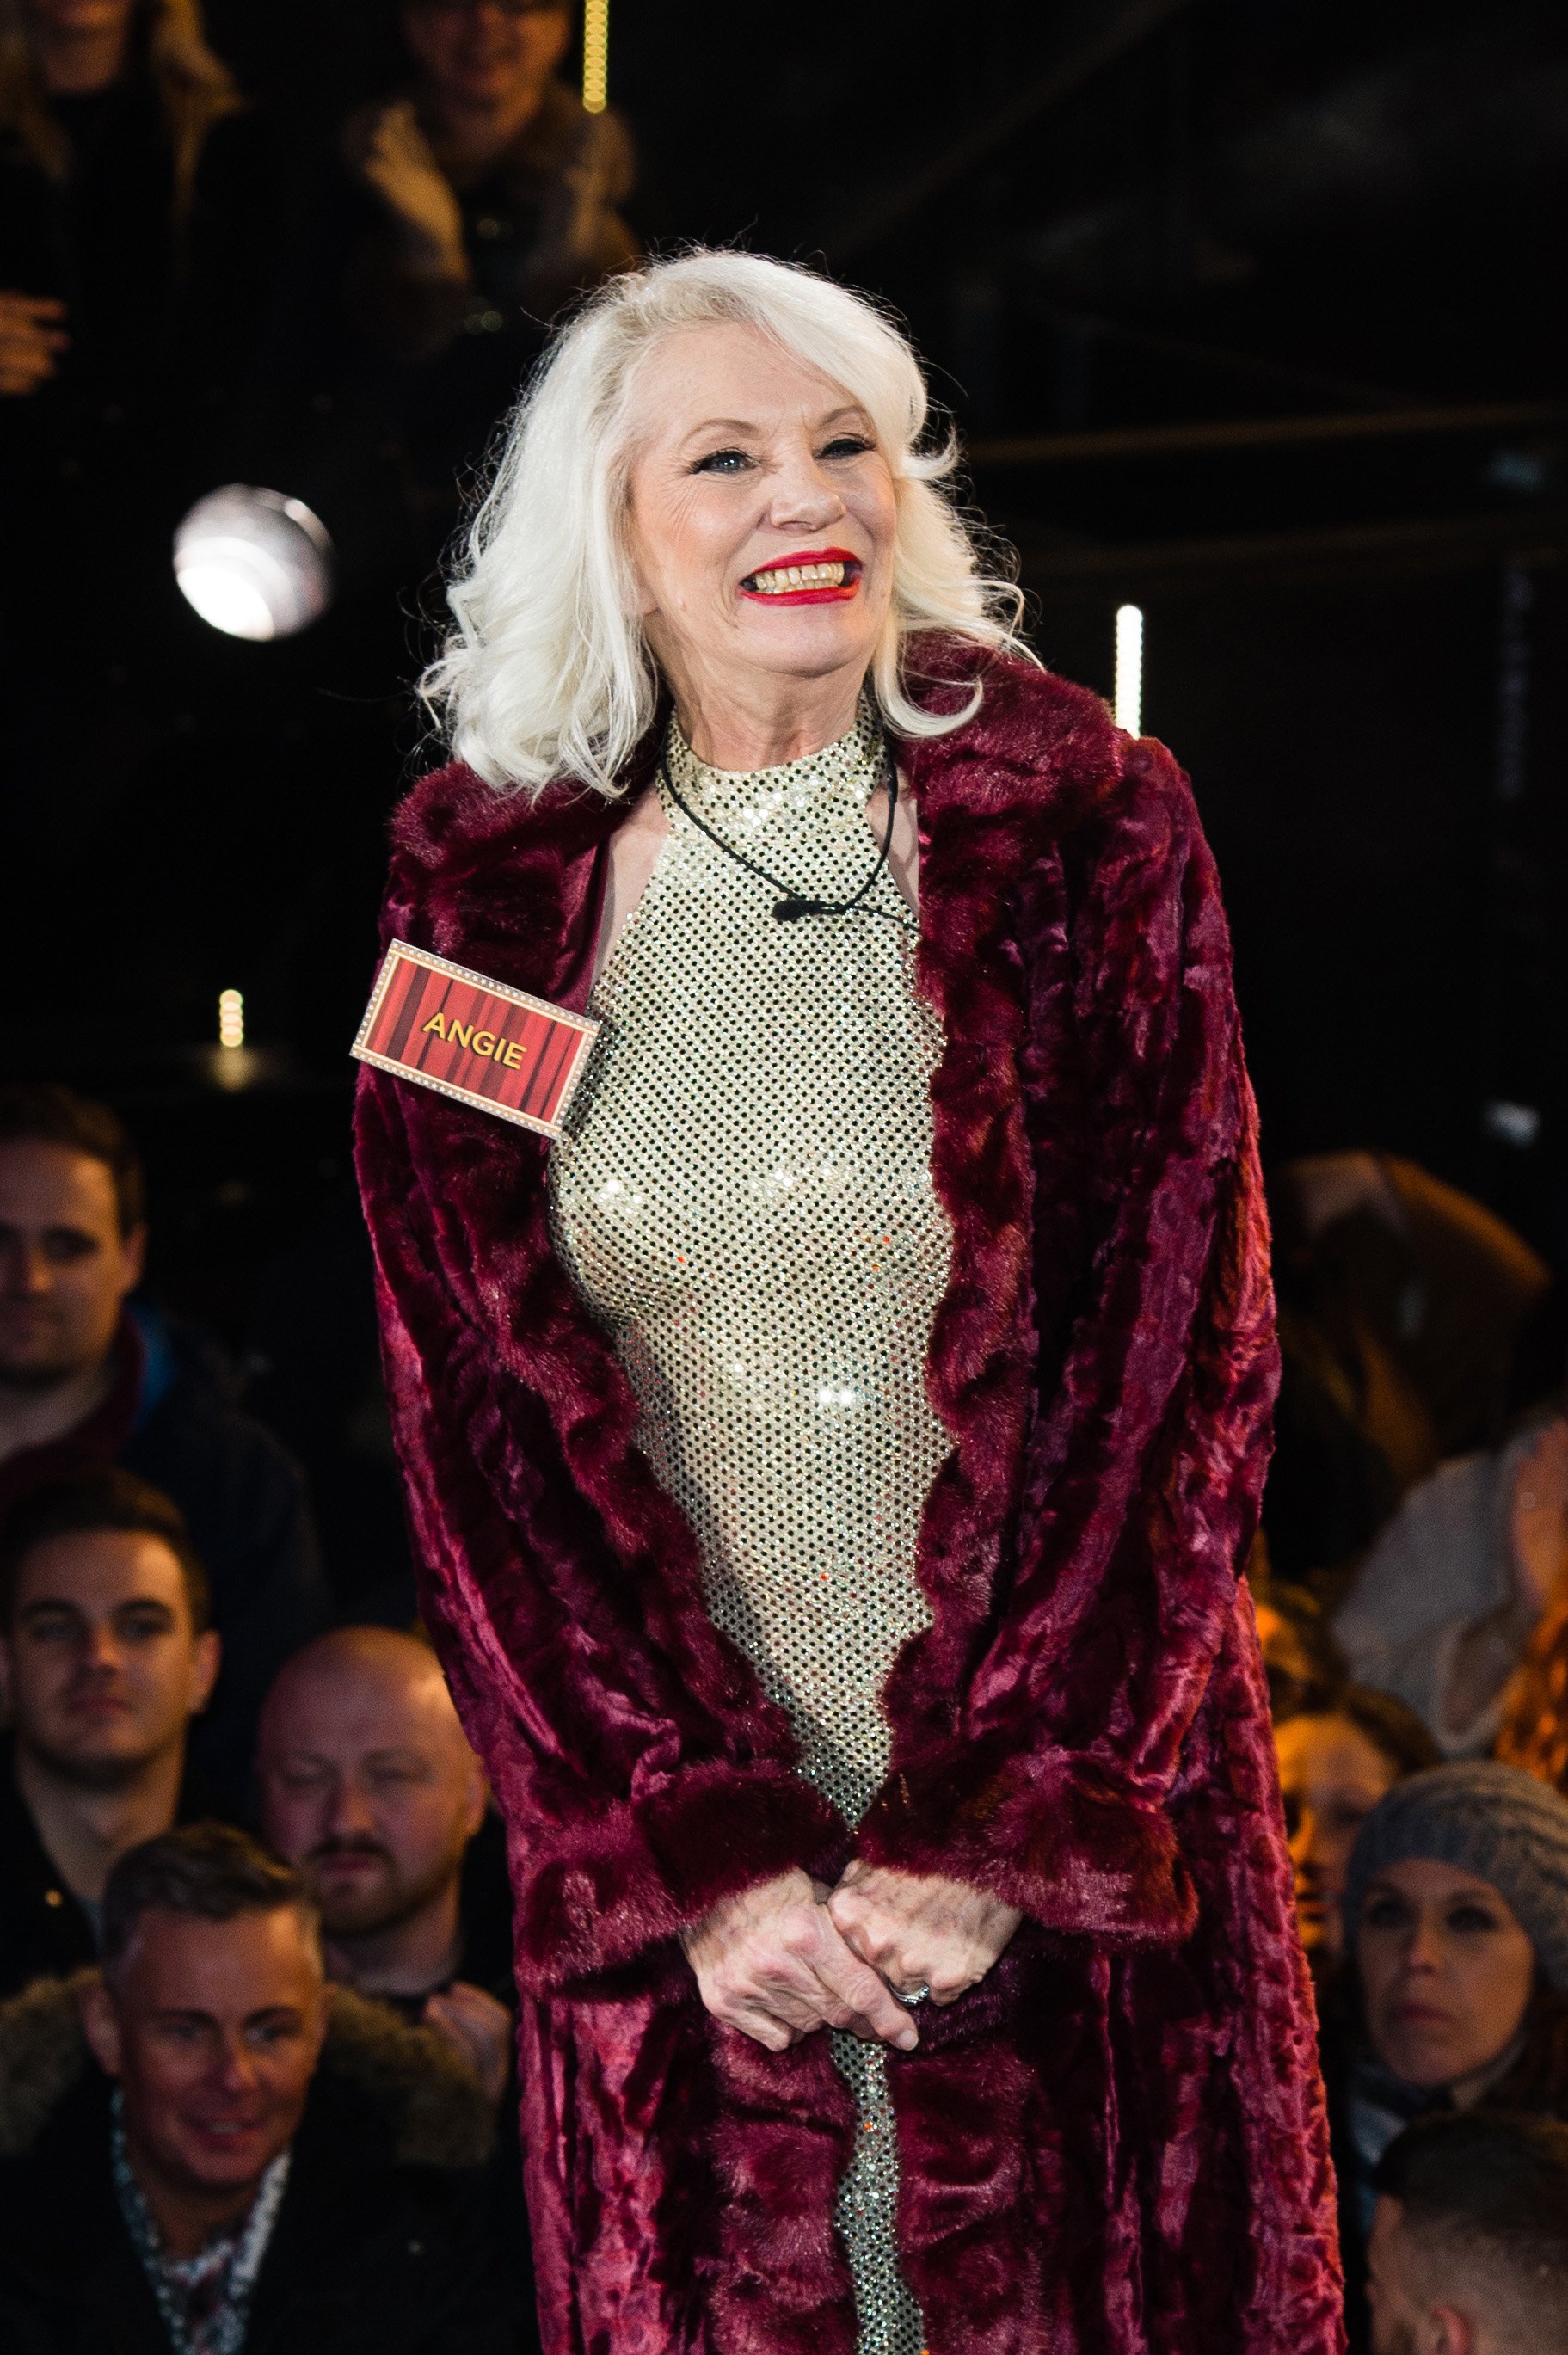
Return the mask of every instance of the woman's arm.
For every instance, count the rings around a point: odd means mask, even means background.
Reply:
[[[1040,1363],[1015,1563],[946,1732],[903,1745],[859,1832],[864,1862],[965,1882],[1054,1928],[1113,1943],[1177,1938],[1190,1926],[1191,1897],[1165,1804],[1233,1605],[1237,1569],[1253,1529],[1277,1372],[1255,1135],[1215,877],[1185,782],[1157,745],[1131,746],[1120,799],[1062,867],[1043,861],[1020,942],[1029,989],[1028,1087]],[[1060,1258],[1078,1266],[1076,1296],[1063,1297]]]

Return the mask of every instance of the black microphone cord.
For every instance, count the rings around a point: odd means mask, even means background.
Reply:
[[[760,865],[715,831],[689,806],[674,783],[668,762],[669,733],[667,730],[657,775],[677,808],[709,840],[761,880],[785,895],[773,905],[773,918],[781,922],[818,916],[842,916],[858,911],[874,888],[889,860],[898,805],[897,769],[888,746],[885,730],[882,737],[882,764],[889,804],[888,821],[881,847],[871,870],[857,892],[843,901],[828,901],[803,893]],[[884,914],[881,910],[867,910],[868,914]],[[902,922],[896,915],[890,920]]]

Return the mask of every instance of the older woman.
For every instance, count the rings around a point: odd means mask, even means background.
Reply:
[[[1431,2110],[1493,2105],[1568,2117],[1568,1802],[1519,1770],[1492,1762],[1441,1766],[1397,1784],[1366,1818],[1351,1853],[1344,1895],[1349,1969],[1325,2007],[1353,2347],[1365,2338],[1364,2247],[1375,2201],[1374,2169],[1404,2125]]]
[[[1100,701],[1037,668],[948,503],[912,354],[873,308],[818,278],[750,256],[697,254],[614,282],[567,330],[524,405],[452,602],[458,628],[435,675],[459,762],[424,782],[400,814],[386,932],[603,1021],[593,1065],[556,1146],[379,1071],[365,1079],[357,1149],[380,1274],[389,1382],[437,1639],[512,1835],[530,2211],[549,2349],[883,2351],[1328,2350],[1339,2328],[1326,2145],[1254,1633],[1235,1574],[1253,1532],[1275,1366],[1253,1130],[1213,874],[1183,779],[1159,748],[1120,738]]]

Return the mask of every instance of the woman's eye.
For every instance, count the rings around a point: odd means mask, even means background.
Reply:
[[[750,467],[752,462],[746,453],[734,449],[724,449],[709,454],[697,462],[691,471],[731,474]]]
[[[1409,1919],[1407,1910],[1399,1901],[1391,1898],[1372,1899],[1367,1903],[1362,1916],[1365,1926],[1379,1930],[1392,1931],[1405,1927]]]
[[[863,454],[874,447],[870,441],[863,437],[853,435],[843,435],[835,438],[823,451],[823,456],[843,458]]]
[[[1468,1934],[1493,1932],[1499,1926],[1496,1919],[1483,1907],[1470,1902],[1453,1907],[1446,1919],[1450,1930]]]

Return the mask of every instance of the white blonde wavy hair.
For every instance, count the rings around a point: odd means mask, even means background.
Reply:
[[[447,591],[454,624],[419,690],[459,757],[495,787],[538,793],[550,779],[569,774],[613,797],[624,763],[655,719],[661,681],[639,620],[623,525],[637,432],[636,388],[643,362],[670,336],[712,323],[750,325],[849,394],[868,413],[894,479],[897,514],[891,610],[871,665],[871,683],[889,728],[905,737],[931,737],[965,724],[981,701],[978,682],[964,710],[936,718],[909,699],[901,673],[904,642],[916,632],[942,629],[987,647],[1029,654],[1017,634],[1021,597],[1009,580],[987,573],[976,538],[942,486],[956,463],[954,443],[923,449],[929,403],[921,368],[906,339],[869,301],[810,271],[741,252],[697,250],[612,280],[563,330],[512,418],[496,475],[466,536],[464,561]]]

